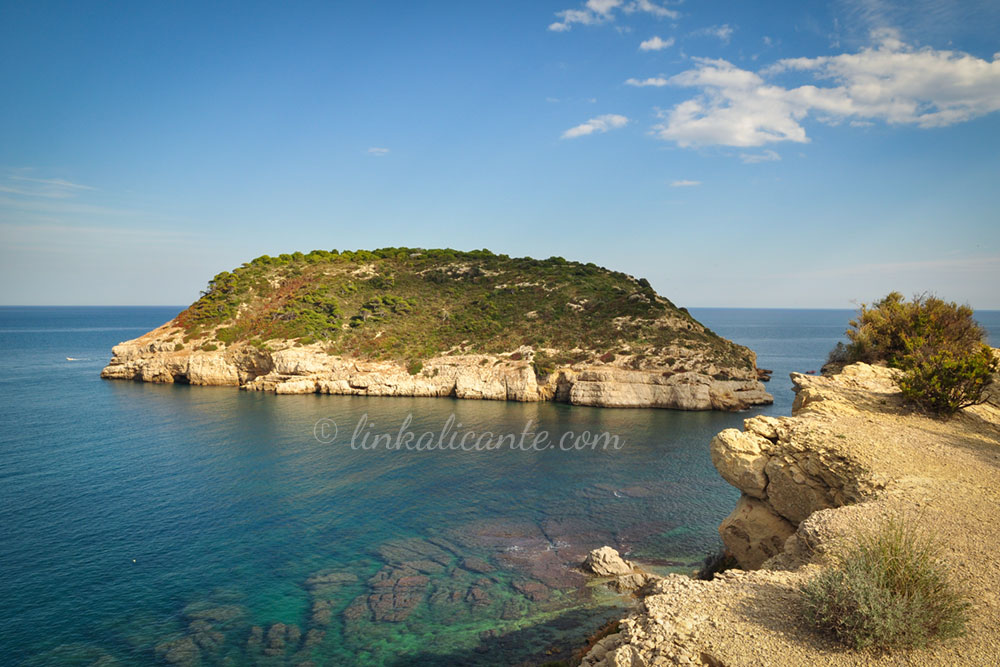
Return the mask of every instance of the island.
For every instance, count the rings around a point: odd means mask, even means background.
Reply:
[[[774,400],[764,389],[753,351],[720,337],[652,289],[648,281],[596,266],[553,257],[543,260],[510,257],[485,250],[386,248],[372,251],[316,251],[260,257],[214,277],[200,298],[174,319],[136,339],[115,345],[112,358],[101,374],[102,378],[199,385],[228,385],[280,394],[310,393],[379,396],[430,396],[521,401],[559,401],[576,405],[630,408],[648,407],[690,410],[740,410]]]

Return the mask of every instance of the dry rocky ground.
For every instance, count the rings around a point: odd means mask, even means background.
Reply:
[[[988,403],[964,410],[948,422],[930,418],[905,407],[888,369],[856,363],[829,377],[793,376],[798,394],[792,418],[750,418],[744,431],[724,432],[713,441],[713,460],[723,476],[744,492],[738,508],[719,528],[724,540],[744,565],[761,569],[731,570],[705,582],[673,574],[650,585],[637,612],[621,622],[620,631],[601,640],[584,658],[583,665],[629,667],[682,664],[739,666],[764,665],[1000,665],[1000,433],[1000,391],[995,384]],[[884,654],[849,649],[810,630],[804,622],[798,587],[821,570],[827,559],[851,535],[878,525],[890,514],[908,518],[940,542],[955,585],[966,592],[973,605],[966,636],[921,649]]]

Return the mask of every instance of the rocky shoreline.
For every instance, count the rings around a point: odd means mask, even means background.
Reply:
[[[745,570],[729,570],[706,582],[675,574],[649,582],[638,610],[620,622],[618,632],[599,640],[581,662],[588,666],[835,664],[840,665],[992,665],[1000,651],[1000,561],[994,546],[1000,537],[1000,391],[995,383],[988,403],[967,409],[948,422],[926,417],[904,405],[888,368],[855,363],[830,376],[791,375],[797,393],[792,417],[746,419],[744,430],[726,429],[711,442],[711,459],[723,477],[743,492],[737,506],[719,527],[724,542]],[[819,571],[829,553],[849,535],[878,524],[886,515],[906,516],[943,543],[957,584],[975,601],[967,636],[903,655],[852,651],[814,634],[803,622],[798,588]]]
[[[101,373],[102,378],[164,383],[231,386],[280,394],[328,394],[374,396],[411,396],[520,401],[558,401],[582,406],[700,410],[740,410],[774,401],[760,382],[755,368],[728,367],[695,355],[669,370],[626,367],[628,356],[600,365],[573,364],[539,375],[532,363],[536,351],[526,346],[505,354],[447,354],[425,360],[418,368],[395,362],[346,358],[328,354],[318,345],[296,345],[286,340],[266,349],[245,344],[213,350],[189,349],[175,342],[179,330],[172,321],[141,337],[115,346],[112,359]]]

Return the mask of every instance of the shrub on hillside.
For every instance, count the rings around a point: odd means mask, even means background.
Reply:
[[[846,333],[851,343],[845,346],[839,342],[827,361],[843,363],[862,361],[869,363],[883,362],[904,372],[897,381],[905,398],[929,413],[948,416],[965,407],[985,401],[986,391],[999,367],[990,348],[983,343],[985,332],[974,320],[972,308],[923,294],[907,301],[897,292],[893,292],[871,306],[863,304],[856,319],[850,321],[850,328]]]
[[[963,595],[953,588],[935,542],[902,520],[893,518],[870,533],[860,535],[835,561],[833,565],[805,584],[801,590],[805,602],[806,620],[816,629],[832,636],[855,648],[873,647],[880,650],[921,647],[936,639],[950,638],[963,634],[970,605]]]
[[[952,349],[958,351],[973,351],[978,349],[985,337],[985,331],[973,320],[973,311],[970,306],[946,302],[934,296],[920,295],[907,302],[899,292],[892,292],[872,305],[862,304],[856,319],[850,321],[850,328],[846,333],[850,341],[847,347],[847,360],[851,362],[862,361],[868,363],[885,362],[892,367],[902,367],[907,356],[919,349],[932,350]]]
[[[919,351],[906,358],[903,365],[905,372],[897,381],[904,397],[925,411],[944,416],[950,416],[962,408],[983,403],[986,398],[986,392],[998,367],[998,363],[989,347],[982,344],[976,352],[960,353],[947,348],[937,352]]]

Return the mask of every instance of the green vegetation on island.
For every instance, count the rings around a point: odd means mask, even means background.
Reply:
[[[266,347],[270,341],[293,341],[302,345],[319,344],[328,354],[405,362],[412,373],[419,372],[421,361],[437,355],[452,353],[513,354],[521,346],[533,347],[535,368],[542,376],[556,367],[598,360],[607,363],[624,354],[635,368],[672,367],[678,349],[700,353],[721,368],[753,368],[753,353],[713,333],[668,300],[656,294],[647,281],[599,267],[554,257],[544,260],[513,258],[486,250],[468,251],[389,248],[372,251],[317,251],[260,257],[214,277],[201,297],[175,320],[185,331],[177,343],[194,341],[204,349],[212,345]]]

